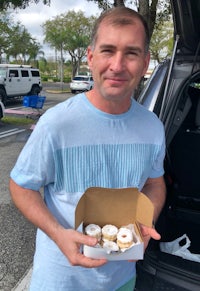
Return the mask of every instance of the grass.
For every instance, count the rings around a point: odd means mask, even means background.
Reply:
[[[22,125],[27,125],[35,123],[35,120],[31,119],[32,118],[20,117],[6,116],[2,118],[1,121],[6,124],[11,124],[20,125],[24,126]]]
[[[70,93],[72,92],[68,89],[64,90],[63,88],[63,90],[57,89],[46,89],[46,92],[51,93],[55,93],[59,94],[64,93]]]

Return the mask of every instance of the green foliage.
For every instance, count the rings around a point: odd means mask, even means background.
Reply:
[[[171,55],[173,47],[173,25],[172,21],[163,21],[158,24],[158,22],[155,28],[151,39],[150,48],[152,58],[158,62],[159,63],[164,59],[165,59]]]
[[[16,117],[10,116],[6,116],[2,118],[1,121],[5,124],[23,125],[33,124],[34,122],[33,123],[33,119],[28,118],[24,117]]]
[[[63,61],[63,53],[66,52],[71,56],[71,61],[73,69],[72,75],[76,75],[75,74],[80,65],[80,63],[85,56],[87,47],[89,45],[91,32],[94,22],[94,17],[87,18],[82,11],[74,12],[76,11],[70,11],[67,13],[56,16],[53,20],[49,20],[45,22],[43,26],[45,37],[45,41],[50,44],[50,46],[60,52],[60,57]]]
[[[1,12],[3,13],[0,13],[0,64],[1,62],[1,54],[5,52],[5,50],[9,47],[10,43],[10,37],[12,30],[10,25],[10,21],[9,16],[5,13]]]
[[[48,80],[48,76],[42,76],[42,82],[47,82]]]
[[[29,6],[30,3],[33,2],[37,3],[41,1],[39,0],[8,0],[10,1],[5,0],[1,0],[0,3],[0,11],[7,10],[5,9],[12,8],[20,8],[24,9]],[[50,5],[51,0],[40,0],[46,5]]]
[[[13,19],[9,14],[5,12],[1,12],[0,15],[1,16],[0,23],[0,52],[6,54],[8,61],[10,57],[13,57],[17,63],[23,64],[30,63],[37,64],[37,59],[38,55],[44,56],[44,52],[41,51],[41,47],[39,43],[33,38],[32,38],[30,34],[24,26],[20,24],[20,21],[16,24]],[[1,64],[1,57],[0,62]]]

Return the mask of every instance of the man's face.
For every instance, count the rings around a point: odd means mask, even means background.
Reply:
[[[92,72],[95,83],[94,88],[95,93],[108,100],[118,100],[130,99],[141,78],[145,73],[148,67],[149,61],[149,54],[145,54],[144,48],[145,38],[145,34],[143,26],[137,18],[132,25],[130,24],[122,26],[114,26],[104,21],[100,26],[98,32],[96,43],[94,48],[88,47],[88,63]]]

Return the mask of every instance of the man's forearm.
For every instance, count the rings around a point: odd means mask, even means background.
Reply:
[[[10,190],[12,199],[17,208],[21,211],[24,216],[37,227],[44,231],[44,232],[54,240],[55,240],[57,229],[62,228],[59,224],[55,218],[50,212],[46,206],[42,197],[40,193],[39,192],[28,189],[23,188],[19,186],[11,179],[10,182]]]
[[[147,195],[152,202],[154,206],[154,221],[156,222],[164,205],[166,197],[166,188],[165,183],[163,177],[158,177],[160,178],[149,178],[146,182],[142,190],[140,191]]]

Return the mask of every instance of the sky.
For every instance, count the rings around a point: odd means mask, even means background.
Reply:
[[[35,38],[42,46],[42,48],[45,53],[45,58],[54,57],[54,51],[48,47],[48,45],[43,42],[44,37],[43,34],[43,30],[41,26],[45,21],[53,19],[54,17],[63,13],[67,13],[70,10],[78,11],[80,10],[84,12],[87,17],[92,15],[97,16],[101,13],[97,5],[93,2],[89,2],[86,0],[65,0],[67,1],[59,0],[51,0],[51,5],[49,6],[43,4],[41,0],[38,4],[32,3],[28,8],[24,9],[19,9],[12,14],[16,22],[20,21],[21,24],[25,26],[25,27],[34,39]]]

